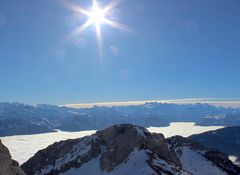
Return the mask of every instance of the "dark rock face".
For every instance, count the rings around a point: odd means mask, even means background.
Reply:
[[[178,147],[187,146],[194,150],[203,150],[205,149],[204,146],[199,143],[188,138],[186,138],[179,136],[174,136],[166,139],[169,144],[171,147],[171,149],[178,148]]]
[[[96,132],[96,134],[79,139],[63,141],[54,144],[39,152],[32,158],[22,165],[23,170],[29,175],[57,175],[61,173],[67,172],[73,169],[79,169],[88,164],[90,170],[92,166],[87,163],[94,161],[97,161],[101,172],[110,173],[109,175],[116,175],[113,172],[120,167],[128,164],[129,159],[131,159],[130,155],[135,154],[139,152],[143,152],[145,156],[141,157],[140,161],[145,162],[145,169],[149,169],[152,171],[144,174],[144,175],[165,173],[166,174],[192,174],[183,169],[182,163],[176,149],[185,146],[194,151],[200,156],[204,157],[213,164],[219,167],[218,171],[236,174],[238,170],[235,167],[229,160],[220,153],[214,154],[208,150],[208,151],[200,144],[187,138],[185,138],[178,136],[167,139],[166,140],[162,134],[150,134],[145,128],[128,124],[123,124],[119,125],[115,125],[109,128]],[[199,154],[202,150],[205,154]],[[100,174],[98,171],[94,174]]]
[[[173,152],[171,152],[168,148],[163,135],[161,134],[151,134],[144,128],[125,124],[127,125],[116,125],[102,131],[98,131],[96,134],[104,143],[105,147],[105,151],[102,153],[100,161],[101,163],[101,167],[103,170],[110,171],[115,167],[124,161],[133,150],[137,148],[147,149],[161,156],[169,161],[174,163],[180,166],[180,161],[176,157]]]
[[[212,161],[213,162],[219,167],[225,171],[229,174],[234,175],[239,175],[240,173],[240,168],[232,164],[233,163],[229,160],[227,155],[221,152],[213,150],[212,150],[205,152],[205,157]]]
[[[107,129],[103,131],[99,131],[95,134],[104,142],[105,150],[101,156],[100,163],[101,161],[101,167],[103,170],[110,171],[116,166],[126,159],[129,154],[136,148],[140,147],[143,144],[144,140],[144,136],[137,133],[137,131],[133,126],[129,125],[123,125],[119,126],[114,126]],[[148,132],[145,133],[148,134]]]
[[[14,160],[12,160],[11,156],[8,149],[1,143],[1,139],[0,141],[0,175],[25,175],[25,174],[21,169],[19,166],[18,162],[17,162]]]

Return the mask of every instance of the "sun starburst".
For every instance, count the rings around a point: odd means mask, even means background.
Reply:
[[[92,0],[92,6],[90,10],[88,10],[78,5],[73,4],[66,1],[61,1],[62,6],[66,8],[67,8],[76,13],[86,15],[87,19],[84,23],[79,26],[70,34],[68,38],[74,37],[82,34],[89,26],[93,25],[95,26],[97,39],[98,47],[100,55],[102,56],[103,52],[103,44],[102,33],[101,28],[103,24],[105,24],[118,29],[130,32],[132,31],[129,27],[125,25],[115,21],[111,20],[111,13],[114,9],[118,3],[118,0],[112,0],[109,4],[104,7],[100,7],[98,1],[96,0]]]
[[[89,20],[91,23],[97,26],[98,25],[100,25],[106,21],[106,16],[105,18],[106,12],[107,11],[105,11],[98,6],[97,3],[94,3],[92,7],[92,9],[90,13],[88,14]]]

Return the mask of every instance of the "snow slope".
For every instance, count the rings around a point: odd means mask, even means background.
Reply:
[[[195,175],[228,175],[217,167],[211,162],[205,158],[202,154],[192,150],[185,146],[183,146],[176,151],[179,152],[179,157],[182,164],[182,168],[187,171]]]

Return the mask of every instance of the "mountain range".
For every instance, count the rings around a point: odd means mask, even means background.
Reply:
[[[53,132],[57,129],[64,131],[96,130],[105,128],[115,124],[128,123],[147,127],[154,126],[156,127],[169,125],[170,122],[194,122],[199,125],[210,125],[233,126],[240,125],[240,109],[218,107],[206,104],[187,104],[183,105],[153,102],[151,103],[146,103],[142,105],[122,106],[103,107],[95,106],[91,108],[76,109],[63,106],[45,105],[46,104],[33,106],[20,103],[0,103],[0,136],[20,135],[27,134],[35,134],[40,133]]]

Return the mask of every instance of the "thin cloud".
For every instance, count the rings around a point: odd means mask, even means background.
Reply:
[[[122,106],[137,105],[141,105],[148,102],[168,103],[181,104],[195,104],[197,103],[208,104],[216,106],[229,107],[236,108],[240,108],[240,99],[223,99],[205,98],[190,98],[186,99],[181,99],[163,100],[152,100],[138,101],[134,101],[116,102],[109,102],[91,103],[87,103],[71,104],[62,105],[64,106],[76,108],[90,108],[94,106],[104,106],[108,107],[115,106]]]

